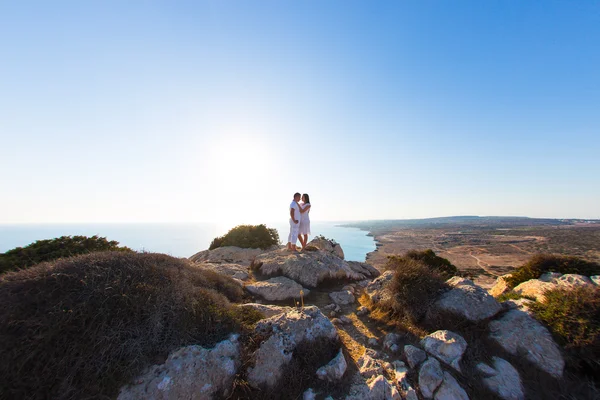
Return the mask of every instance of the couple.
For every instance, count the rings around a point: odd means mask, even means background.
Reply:
[[[294,199],[290,205],[289,209],[290,217],[290,233],[288,237],[287,249],[290,251],[296,251],[296,243],[299,238],[303,249],[306,246],[310,232],[310,223],[309,214],[311,206],[308,193],[301,196],[299,192],[294,194]],[[302,199],[302,203],[298,202]]]

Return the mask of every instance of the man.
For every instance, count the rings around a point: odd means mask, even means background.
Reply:
[[[296,244],[299,231],[300,211],[297,203],[301,200],[301,193],[295,193],[293,200],[290,205],[289,209],[290,215],[290,233],[288,239],[287,247],[289,251],[296,251]]]

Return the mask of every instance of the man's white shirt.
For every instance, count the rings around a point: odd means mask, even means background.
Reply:
[[[292,201],[289,208],[295,210],[294,215],[294,219],[299,223],[301,216],[301,214],[298,205],[295,201]],[[290,218],[291,220],[291,217]]]

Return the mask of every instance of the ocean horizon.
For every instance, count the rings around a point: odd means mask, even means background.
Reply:
[[[226,228],[220,225],[211,223],[73,223],[69,224],[0,224],[0,254],[17,247],[24,247],[38,240],[50,239],[62,236],[69,236],[80,235],[91,236],[95,235],[117,241],[122,245],[129,247],[137,251],[158,252],[177,257],[189,257],[198,252],[207,249],[214,238],[223,235],[232,227]],[[347,260],[354,261],[365,261],[367,253],[376,250],[375,242],[371,236],[367,236],[368,232],[357,228],[339,226],[348,222],[322,222],[316,221],[311,223],[311,234],[309,240],[318,235],[322,235],[338,242],[342,246]],[[268,227],[277,229],[282,244],[286,244],[289,226],[285,223],[267,223]]]

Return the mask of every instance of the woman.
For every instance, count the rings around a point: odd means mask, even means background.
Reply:
[[[300,240],[303,250],[307,244],[308,240],[308,235],[310,235],[310,221],[309,214],[311,206],[309,196],[308,194],[302,194],[302,203],[298,205],[300,212],[300,221],[298,239]]]

